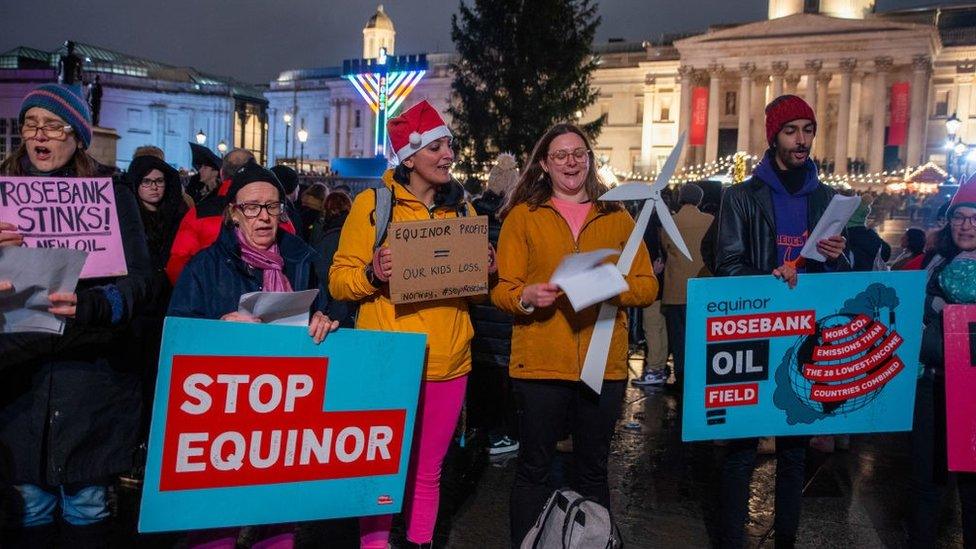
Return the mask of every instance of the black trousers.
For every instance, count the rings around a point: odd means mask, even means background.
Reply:
[[[519,457],[511,495],[510,513],[511,539],[513,547],[518,547],[538,516],[555,487],[550,484],[550,473],[555,456],[556,444],[567,431],[572,432],[577,479],[573,489],[609,508],[609,491],[607,477],[607,466],[610,444],[615,425],[620,416],[626,381],[604,381],[602,395],[597,395],[580,382],[512,379],[512,383],[516,401],[520,438]]]
[[[947,465],[945,380],[941,372],[936,374],[929,368],[917,384],[913,430],[911,436],[912,473],[911,492],[913,505],[909,525],[909,547],[926,548],[935,547],[938,533],[938,525],[947,484],[950,476]],[[964,548],[976,548],[976,473],[959,473],[955,474],[961,508]]]
[[[683,381],[686,323],[686,305],[682,304],[668,305],[662,305],[662,312],[665,318],[668,337],[668,344],[673,358],[674,372],[676,383],[681,384]]]
[[[758,442],[757,438],[730,440],[722,467],[720,498],[720,531],[719,548],[740,549],[744,544],[744,528],[748,513],[748,504],[751,480],[755,466]],[[805,458],[809,437],[777,437],[776,442],[775,517],[774,524],[776,547],[791,547],[798,527],[805,470]]]

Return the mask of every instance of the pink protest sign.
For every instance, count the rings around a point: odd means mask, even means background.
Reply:
[[[127,271],[120,232],[112,180],[108,178],[54,178],[32,177],[0,177],[0,220],[14,224],[22,235],[27,246],[39,248],[67,248],[85,251],[89,254],[80,278],[91,278],[126,275]]]
[[[948,463],[949,470],[957,471],[976,472],[976,401],[973,397],[976,392],[976,305],[949,305],[943,311],[945,351]]]

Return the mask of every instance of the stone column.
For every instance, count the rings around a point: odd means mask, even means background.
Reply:
[[[886,77],[892,66],[893,62],[891,57],[882,56],[876,58],[874,62],[875,67],[873,93],[873,103],[872,126],[869,145],[870,155],[869,153],[868,171],[872,173],[882,172],[883,168],[887,103],[888,86]]]
[[[339,117],[339,99],[332,99],[330,102],[329,132],[329,157],[334,158],[339,156],[339,143],[338,139],[339,133],[338,127]]]
[[[794,95],[798,95],[798,88],[801,77],[801,75],[797,73],[787,74],[785,78],[786,86],[785,93]]]
[[[338,107],[339,117],[339,121],[337,130],[338,136],[337,157],[344,157],[348,156],[348,141],[349,119],[349,102],[345,99],[340,99]]]
[[[808,60],[805,64],[807,80],[806,83],[806,87],[805,100],[812,108],[816,109],[817,101],[817,76],[818,76],[822,66],[822,60]],[[820,116],[819,111],[816,115]]]
[[[374,157],[376,153],[375,146],[375,116],[372,110],[368,105],[364,105],[362,109],[363,137],[363,155],[366,159]]]
[[[756,68],[755,63],[745,63],[740,66],[740,85],[737,104],[738,112],[738,120],[737,151],[742,151],[749,152],[750,148],[750,126],[752,103],[751,97],[752,93],[752,78]]]
[[[845,58],[840,61],[840,90],[838,106],[838,113],[834,155],[835,174],[847,174],[848,138],[850,129],[851,107],[852,73],[856,65],[856,58]]]
[[[851,73],[851,79],[852,83],[851,90],[850,121],[848,131],[848,145],[847,156],[853,159],[858,158],[858,148],[860,137],[860,124],[862,108],[863,83],[864,75],[860,73]]]
[[[922,163],[922,156],[925,146],[925,131],[927,124],[927,104],[928,76],[931,65],[931,61],[928,56],[920,55],[913,58],[913,77],[911,87],[911,99],[907,150],[905,160],[906,166],[914,166]]]
[[[643,107],[641,125],[641,144],[640,163],[643,170],[648,171],[651,167],[653,148],[653,134],[655,79],[650,75],[645,76],[645,83],[643,93]]]
[[[693,68],[686,65],[681,65],[678,70],[679,74],[680,97],[678,119],[679,136],[683,134],[687,137],[691,118],[691,94],[693,86]],[[678,166],[685,166],[690,146],[686,143],[682,151]]]
[[[788,63],[784,62],[773,62],[772,65],[771,84],[772,90],[770,101],[784,94],[783,80],[785,74],[788,69]]]
[[[719,96],[721,89],[721,78],[724,71],[724,66],[717,64],[711,64],[708,69],[710,79],[709,84],[709,90],[706,137],[705,158],[706,163],[717,161],[718,144],[719,114]]]
[[[751,146],[749,150],[751,154],[759,154],[766,150],[767,146],[765,134],[765,108],[767,101],[766,92],[769,81],[769,75],[754,76],[752,99],[752,120],[751,124],[752,132]]]
[[[817,75],[816,80],[817,91],[816,98],[816,102],[813,106],[815,113],[824,132],[819,134],[819,139],[814,139],[814,156],[818,158],[822,159],[827,157],[827,141],[828,135],[826,131],[829,126],[828,113],[827,106],[829,83],[832,77],[830,73],[822,72]]]

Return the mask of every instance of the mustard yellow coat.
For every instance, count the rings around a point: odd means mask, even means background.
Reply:
[[[573,239],[569,225],[549,201],[534,209],[525,204],[515,206],[503,222],[498,247],[499,278],[491,293],[492,302],[499,308],[514,315],[510,370],[511,378],[578,381],[600,305],[594,305],[576,313],[565,294],[559,296],[553,306],[528,313],[520,305],[522,290],[526,285],[548,281],[565,255],[607,248],[621,251],[636,223],[624,209],[600,214],[595,207],[591,209],[577,239]],[[625,276],[630,289],[610,302],[619,305],[605,375],[606,380],[622,380],[627,378],[628,329],[625,307],[645,307],[653,303],[658,287],[646,247],[642,241],[629,274]]]
[[[427,355],[425,379],[437,381],[453,379],[469,373],[471,369],[471,357],[470,344],[473,334],[466,297],[399,305],[393,305],[386,292],[372,286],[366,278],[365,266],[372,261],[375,229],[371,221],[375,203],[375,194],[368,190],[357,195],[341,231],[339,243],[329,275],[329,291],[335,299],[360,302],[356,326],[360,329],[423,333],[427,335]],[[401,185],[387,180],[387,186],[393,191],[395,203],[391,222],[438,219],[458,217],[456,207],[438,207],[431,210]],[[467,212],[474,213],[473,209],[469,204]]]

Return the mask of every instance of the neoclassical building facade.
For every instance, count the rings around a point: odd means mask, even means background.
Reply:
[[[605,127],[595,144],[596,157],[622,175],[655,173],[682,132],[696,134],[683,159],[686,166],[706,164],[740,151],[759,155],[766,149],[763,110],[767,102],[781,93],[794,93],[806,98],[818,114],[818,135],[813,153],[816,158],[830,162],[835,173],[845,173],[853,160],[869,172],[945,161],[946,119],[954,114],[962,123],[957,135],[963,142],[976,141],[976,100],[972,78],[976,75],[976,7],[952,6],[878,13],[867,0],[770,0],[767,20],[735,25],[717,25],[700,34],[640,42],[613,41],[594,47],[600,63],[592,79],[600,97],[579,117],[584,121],[606,115]],[[372,112],[337,67],[286,71],[268,86],[269,149],[271,158],[295,157],[295,133],[303,123],[309,133],[304,157],[321,159],[364,155],[372,136]],[[449,104],[453,53],[428,54],[430,69],[406,103],[425,98],[444,108]],[[376,56],[381,43],[393,55],[395,31],[391,17],[381,7],[364,28],[364,57]],[[293,114],[290,127],[282,119],[285,112]],[[285,151],[285,133],[289,133],[289,151]]]

